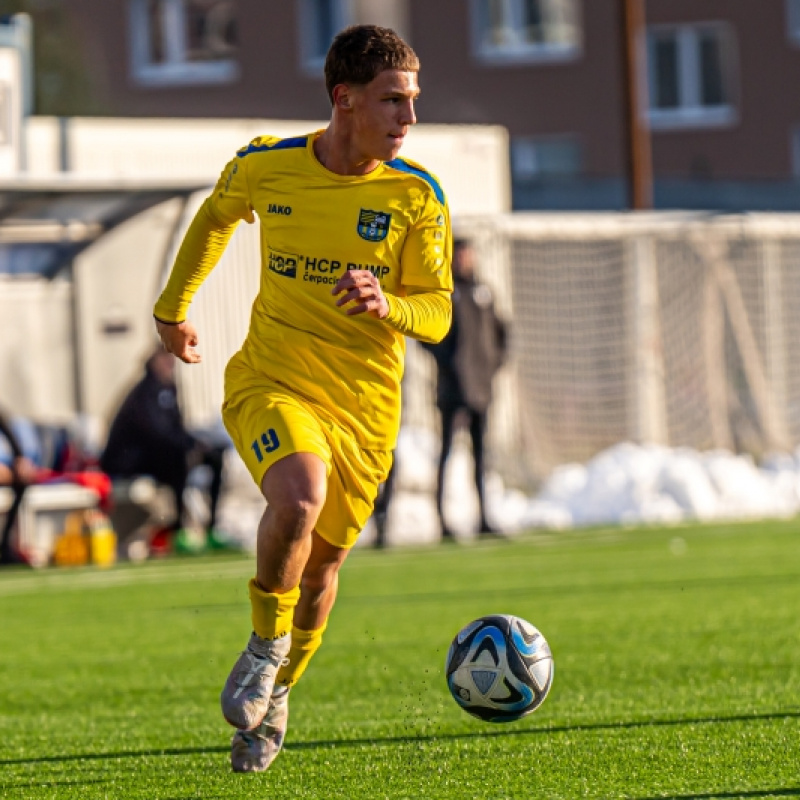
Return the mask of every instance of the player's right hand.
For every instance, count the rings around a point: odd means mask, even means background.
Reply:
[[[199,363],[202,359],[196,348],[199,340],[197,332],[192,323],[187,320],[183,322],[175,324],[166,323],[156,318],[155,322],[158,334],[164,347],[167,351],[186,363]]]

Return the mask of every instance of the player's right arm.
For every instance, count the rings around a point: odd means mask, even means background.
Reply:
[[[157,331],[166,349],[187,363],[200,362],[200,355],[197,351],[198,337],[196,329],[187,319],[188,310],[195,293],[219,260],[238,223],[243,219],[251,224],[255,219],[248,188],[245,159],[237,155],[224,169],[213,191],[197,212],[185,235],[166,284],[154,308]]]

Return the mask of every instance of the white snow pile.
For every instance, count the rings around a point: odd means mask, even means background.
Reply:
[[[669,524],[692,520],[784,518],[800,514],[800,449],[793,455],[773,455],[759,466],[748,456],[722,451],[697,452],[688,448],[671,448],[655,445],[639,445],[625,442],[603,451],[586,464],[566,464],[554,470],[534,497],[506,488],[498,474],[487,476],[487,500],[489,521],[508,534],[532,528],[564,529],[601,524]],[[398,485],[389,514],[388,534],[390,542],[423,542],[437,539],[439,530],[433,495],[439,444],[428,431],[403,429],[398,445]],[[468,438],[457,436],[445,475],[444,513],[454,532],[468,537],[475,532],[479,516]],[[372,537],[369,525],[364,538],[368,544]]]
[[[800,454],[769,457],[759,468],[749,456],[722,451],[697,452],[691,449],[621,443],[599,454],[586,465],[571,464],[558,467],[546,481],[538,495],[530,500],[514,526],[565,528],[597,524],[620,524],[674,523],[690,520],[750,519],[792,517],[800,511]]]

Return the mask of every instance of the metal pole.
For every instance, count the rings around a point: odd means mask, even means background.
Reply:
[[[653,194],[652,157],[649,131],[642,105],[646,97],[644,78],[644,64],[639,49],[644,42],[645,28],[644,0],[620,0],[622,24],[624,102],[625,106],[626,180],[630,208],[637,210],[653,208]]]

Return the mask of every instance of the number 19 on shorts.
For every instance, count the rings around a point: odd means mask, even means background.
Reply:
[[[252,442],[251,447],[259,463],[264,461],[264,453],[270,453],[274,451],[281,445],[276,432],[273,428],[269,428],[266,432],[262,433],[260,439],[256,439]]]

